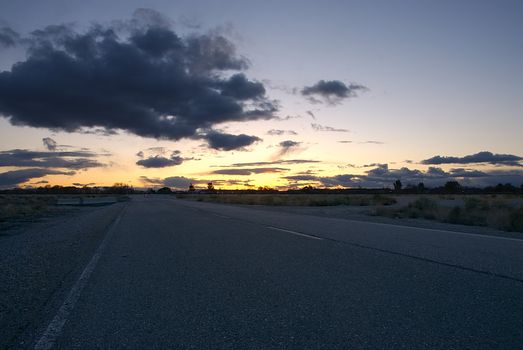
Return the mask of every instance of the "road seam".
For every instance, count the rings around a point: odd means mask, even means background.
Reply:
[[[108,242],[113,235],[127,207],[125,206],[109,228],[103,240],[98,247],[91,259],[82,272],[80,276],[71,289],[57,313],[47,327],[45,331],[39,339],[34,348],[36,350],[50,350],[54,345],[56,340],[60,335],[65,324],[66,323],[71,312],[74,308],[81,294],[97,264]]]
[[[323,240],[323,238],[298,232],[286,229],[270,226],[266,226],[266,228],[274,230],[276,230],[304,237],[317,240]]]

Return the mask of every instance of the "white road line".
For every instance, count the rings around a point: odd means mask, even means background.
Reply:
[[[226,219],[231,219],[231,217],[225,215],[214,213],[213,213],[215,216]]]
[[[384,226],[412,230],[419,230],[435,232],[450,234],[465,236],[476,238],[483,238],[499,240],[515,241],[523,243],[523,239],[491,235],[470,233],[455,231],[428,228],[395,224],[381,223],[369,221],[348,220],[346,221],[350,221],[360,223],[368,223],[380,226]]]
[[[317,240],[323,240],[322,238],[306,234],[290,230],[275,227],[269,226],[267,226],[265,227],[274,230],[276,230],[304,237]]]
[[[113,223],[106,235],[80,276],[72,288],[55,316],[48,326],[43,334],[34,347],[35,350],[47,350],[52,348],[56,340],[60,335],[64,326],[67,321],[69,316],[80,296],[82,291],[87,283],[90,276],[94,270],[103,252],[114,232],[125,210],[125,207]]]

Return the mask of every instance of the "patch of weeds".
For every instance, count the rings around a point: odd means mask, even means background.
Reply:
[[[512,211],[509,215],[508,225],[506,228],[507,230],[512,231],[523,232],[523,206],[522,206],[517,209]]]

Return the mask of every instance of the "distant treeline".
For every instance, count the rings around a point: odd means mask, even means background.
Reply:
[[[278,190],[266,186],[256,189],[234,190],[227,190],[215,189],[211,182],[205,189],[196,189],[191,185],[187,191],[173,190],[168,187],[157,189],[138,190],[128,185],[120,183],[107,187],[95,187],[55,186],[47,186],[32,188],[17,188],[4,190],[0,190],[1,194],[112,194],[139,194],[154,193],[161,194],[184,193],[208,193],[216,194],[220,193],[231,194],[272,194],[305,194],[414,194],[523,194],[523,183],[519,188],[509,183],[481,188],[463,186],[456,181],[449,181],[442,186],[429,188],[422,183],[415,185],[408,185],[404,187],[399,179],[393,183],[393,188],[316,188],[312,186],[306,186],[300,189]]]
[[[90,187],[86,186],[82,187],[70,186],[46,186],[31,188],[19,188],[0,190],[0,193],[5,194],[79,194],[87,194],[91,195],[100,194],[100,195],[107,194],[126,194],[141,193],[137,191],[131,186],[124,184],[117,183],[116,185],[105,187]]]

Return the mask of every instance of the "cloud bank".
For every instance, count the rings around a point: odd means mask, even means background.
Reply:
[[[389,168],[388,164],[372,164],[375,168],[368,170],[363,174],[342,174],[326,177],[304,174],[286,176],[285,179],[289,180],[289,185],[298,186],[306,184],[313,184],[324,187],[347,187],[378,188],[390,188],[395,180],[400,179],[405,185],[409,184],[416,185],[421,182],[430,187],[440,186],[449,181],[457,181],[466,186],[477,187],[491,186],[501,183],[523,184],[523,171],[480,171],[472,169],[458,168],[451,169],[447,171],[437,167],[430,167],[426,170],[411,169],[404,167],[397,169],[393,169]]]
[[[183,37],[171,29],[169,22],[162,15],[151,10],[140,10],[129,20],[110,25],[96,24],[86,31],[78,31],[68,25],[52,25],[32,32],[29,37],[20,39],[4,27],[0,32],[0,43],[5,46],[14,45],[18,39],[25,43],[27,58],[13,65],[9,71],[0,72],[0,113],[13,124],[73,132],[91,129],[113,131],[121,130],[140,136],[160,139],[177,140],[184,138],[199,138],[209,141],[209,147],[226,150],[245,147],[258,139],[254,136],[240,135],[235,139],[229,134],[220,139],[219,132],[211,130],[218,123],[248,121],[275,118],[276,103],[266,98],[264,84],[250,80],[241,72],[249,67],[248,60],[237,54],[234,44],[219,34],[195,34]]]
[[[507,154],[495,154],[491,152],[486,151],[482,151],[475,154],[469,155],[463,157],[447,156],[435,156],[431,158],[423,160],[421,163],[424,164],[438,165],[443,164],[473,164],[486,163],[494,165],[519,166],[523,166],[522,162],[523,158],[515,155]]]

